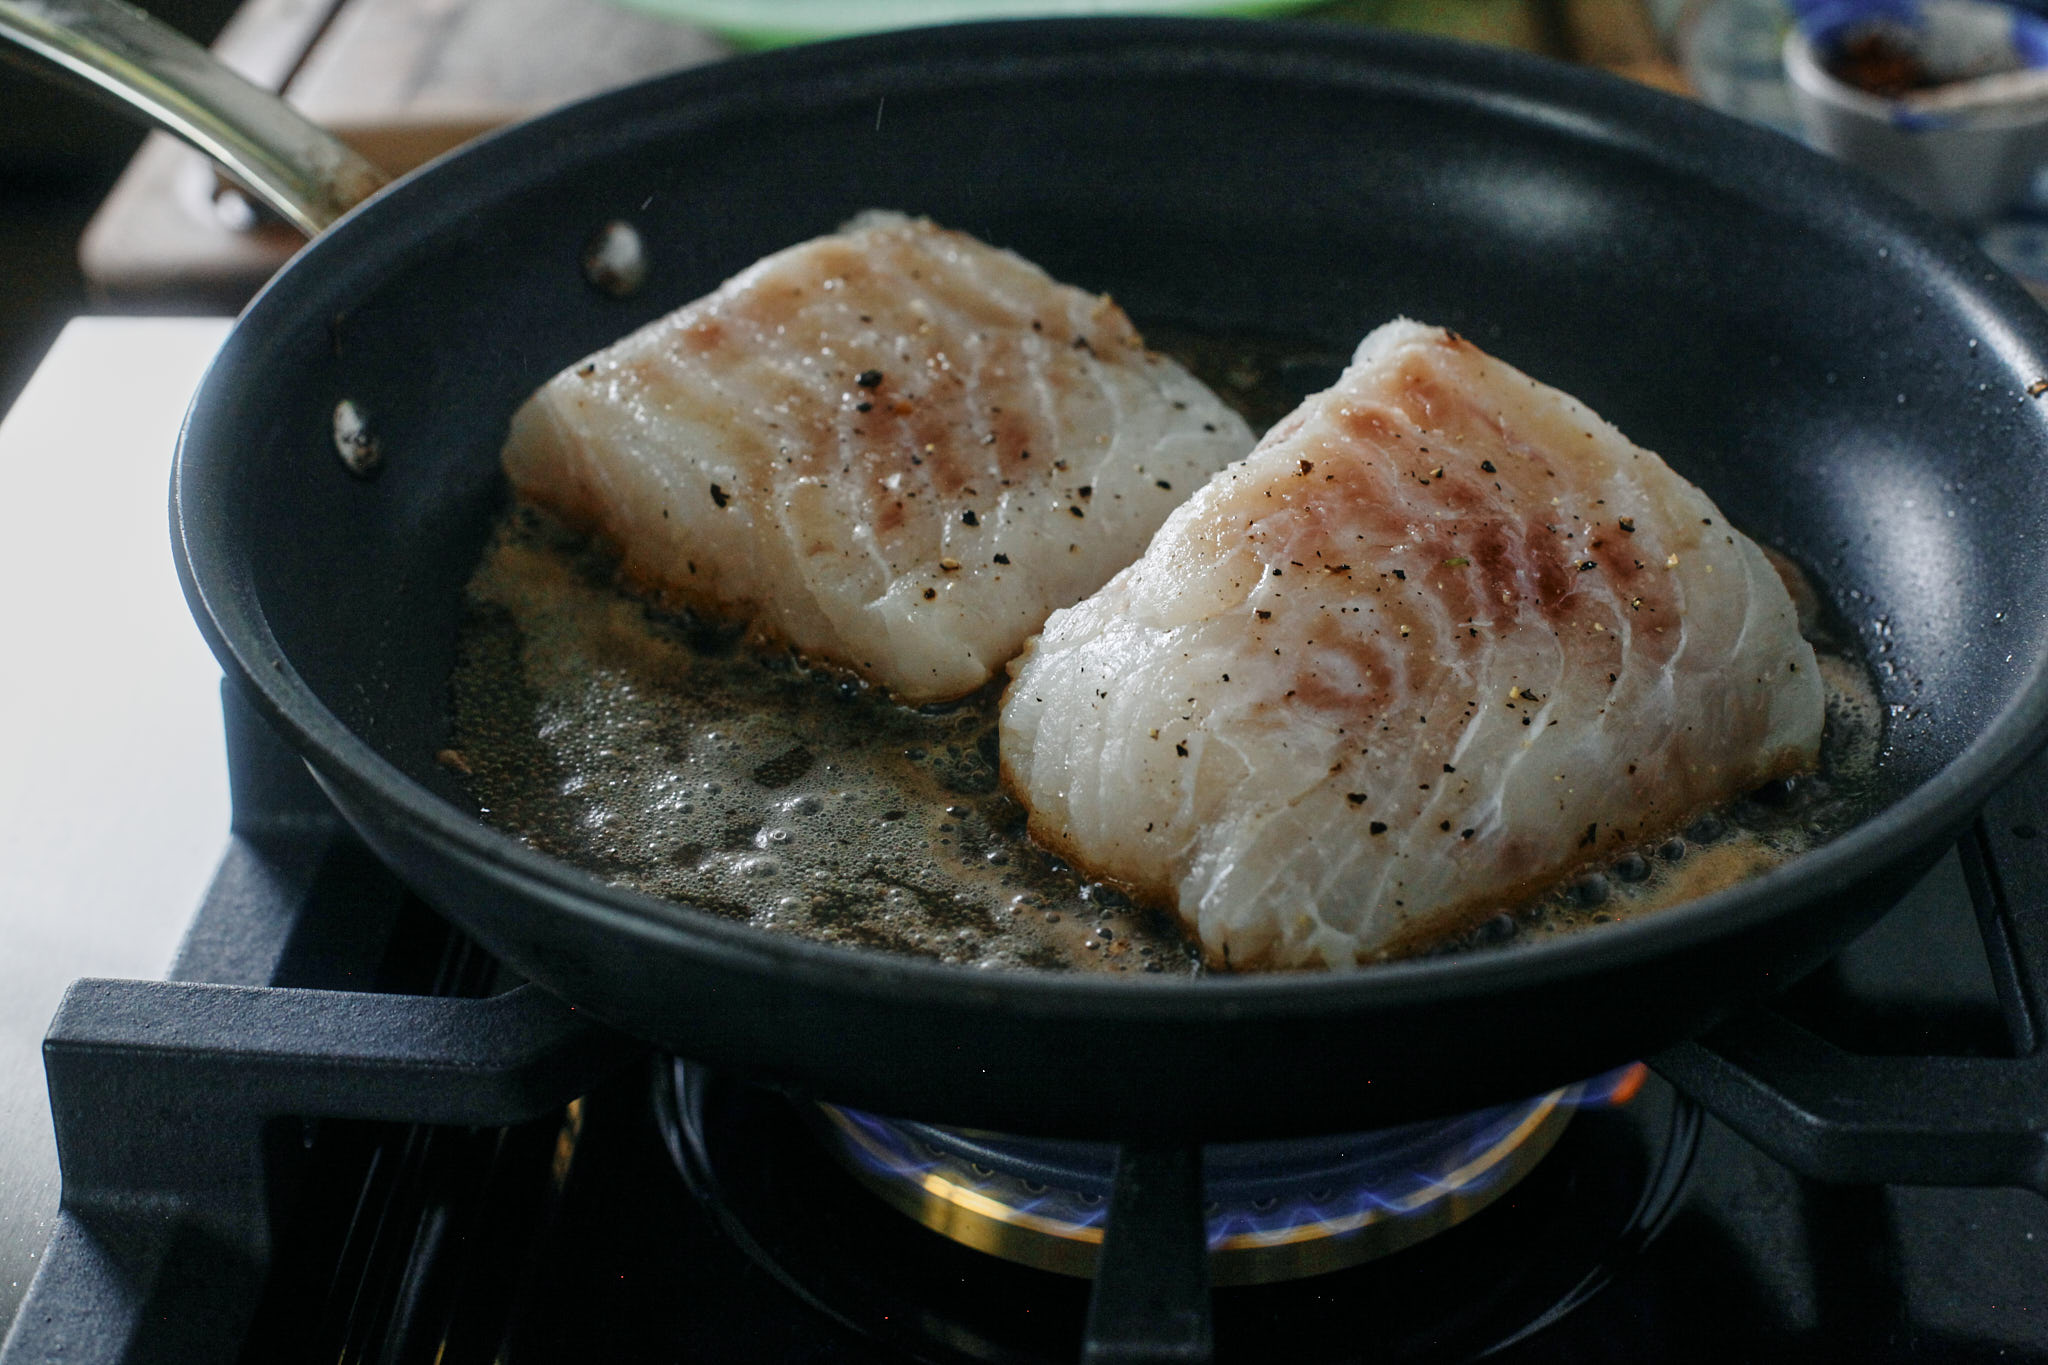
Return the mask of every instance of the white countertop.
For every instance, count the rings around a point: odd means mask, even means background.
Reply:
[[[226,841],[229,811],[216,664],[190,620],[168,551],[167,486],[172,445],[192,389],[229,328],[226,320],[88,318],[68,326],[0,427],[0,483],[10,524],[0,543],[0,862],[0,1335],[11,1320],[49,1237],[57,1203],[57,1170],[39,1043],[65,986],[80,975],[158,977],[166,968]]]

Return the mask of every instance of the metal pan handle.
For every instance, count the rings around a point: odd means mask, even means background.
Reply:
[[[251,84],[186,37],[121,0],[0,0],[0,34],[89,82],[208,155],[246,189],[309,236],[318,233],[387,182],[384,174],[352,149],[290,108],[282,99]]]

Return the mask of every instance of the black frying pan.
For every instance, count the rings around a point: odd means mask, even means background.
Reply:
[[[1213,1139],[1374,1125],[1535,1091],[1659,1049],[1814,966],[1892,903],[2044,734],[2044,412],[2027,387],[2048,372],[2048,317],[1952,232],[1780,137],[1603,76],[1499,52],[1385,35],[1251,24],[1101,21],[993,25],[909,33],[738,60],[605,96],[490,138],[383,192],[316,241],[250,306],[206,378],[180,442],[171,523],[188,597],[222,663],[302,752],[341,810],[406,880],[505,961],[594,1015],[685,1055],[872,1109],[1004,1130]],[[486,826],[438,767],[464,583],[507,496],[495,459],[513,406],[555,369],[709,288],[748,262],[877,205],[919,212],[1024,253],[1058,277],[1114,294],[1139,321],[1312,338],[1340,348],[1397,312],[1448,325],[1591,405],[1705,487],[1743,528],[1803,562],[1882,664],[1889,723],[1881,811],[1839,841],[1752,882],[1653,917],[1526,949],[1327,974],[1171,980],[984,973],[786,939],[603,884]],[[646,287],[622,300],[591,288],[578,264],[593,229],[615,218],[638,226],[652,266]],[[332,414],[344,398],[368,415],[385,460],[378,478],[353,478],[336,454]]]

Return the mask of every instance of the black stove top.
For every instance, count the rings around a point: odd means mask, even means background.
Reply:
[[[504,973],[393,881],[341,826],[295,760],[232,695],[227,704],[236,814],[230,847],[168,982],[79,982],[45,1047],[65,1178],[64,1215],[0,1361],[556,1361],[1041,1362],[1182,1359],[1245,1361],[2036,1360],[2048,1361],[2048,1198],[1984,1181],[2048,1182],[2048,1101],[2033,1024],[2041,1006],[2027,951],[2042,934],[2047,773],[2024,774],[1900,909],[1784,998],[1664,1057],[1630,1103],[1581,1110],[1522,1180],[1453,1228],[1368,1263],[1290,1282],[1215,1289],[1205,1321],[1177,1337],[1191,1294],[1173,1283],[1171,1237],[1121,1268],[1160,1271],[1091,1319],[1088,1281],[991,1257],[917,1225],[834,1162],[807,1103],[647,1053]],[[1125,1152],[1133,1170],[1175,1188],[1171,1154]],[[1166,1347],[1124,1329],[1166,1322]]]

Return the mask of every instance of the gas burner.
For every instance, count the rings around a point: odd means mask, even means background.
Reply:
[[[1353,1138],[1209,1148],[1204,1170],[1228,1172],[1236,1184],[1214,1195],[1209,1225],[1221,1269],[1213,1301],[1217,1361],[1342,1362],[1471,1359],[1529,1335],[1589,1298],[1661,1228],[1685,1184],[1699,1132],[1699,1112],[1653,1075],[1631,1068],[1601,1080],[1462,1119]],[[679,1062],[664,1068],[658,1098],[671,1154],[728,1237],[802,1299],[885,1346],[926,1362],[1071,1363],[1078,1356],[1087,1314],[1089,1239],[1029,1230],[994,1253],[901,1215],[906,1199],[877,1192],[887,1154],[907,1157],[934,1209],[968,1210],[1013,1239],[1019,1211],[1071,1228],[1101,1228],[1109,1177],[1075,1155],[1110,1151],[1092,1144],[995,1138],[804,1105]],[[1276,1147],[1305,1151],[1321,1164],[1290,1182],[1268,1163]],[[1400,1184],[1366,1157],[1424,1153],[1421,1173]],[[1340,1169],[1373,1172],[1347,1209],[1334,1181]],[[1328,1198],[1309,1216],[1283,1192],[1304,1182]],[[1404,1221],[1376,1208],[1409,1200],[1420,1232],[1388,1235]],[[1060,1274],[1016,1258],[1036,1238],[1034,1257],[1069,1256]],[[990,1187],[1041,1201],[1028,1208],[985,1192]],[[1270,1280],[1281,1268],[1306,1278],[1253,1283],[1253,1267]],[[1280,1254],[1261,1260],[1251,1244],[1263,1235]],[[1335,1226],[1350,1238],[1303,1232]],[[1366,1262],[1350,1239],[1364,1235]]]
[[[1552,1149],[1577,1108],[1627,1102],[1641,1086],[1646,1069],[1638,1064],[1527,1100],[1453,1118],[1358,1134],[1207,1147],[1202,1158],[1212,1285],[1262,1284],[1326,1273],[1395,1252],[1466,1220],[1511,1188]],[[1103,1237],[1118,1152],[1113,1144],[1019,1138],[913,1123],[822,1104],[820,1129],[846,1169],[882,1198],[926,1226],[966,1245],[1026,1265],[1067,1275],[1092,1276]]]

